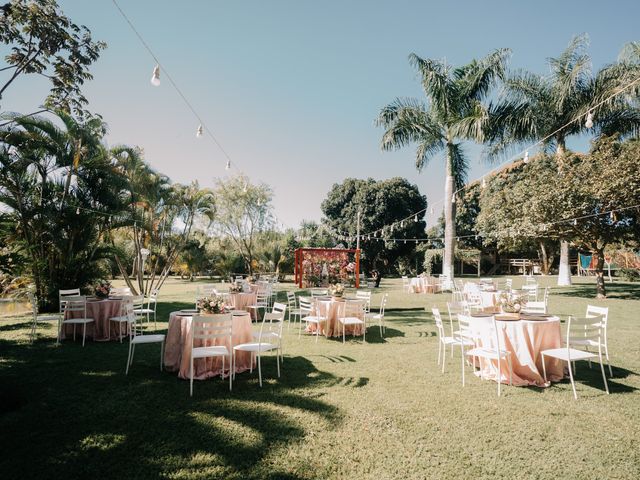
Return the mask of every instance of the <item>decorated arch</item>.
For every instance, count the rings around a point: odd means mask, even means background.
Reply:
[[[360,249],[328,248],[297,248],[295,252],[295,267],[294,271],[296,284],[301,288],[324,286],[334,283],[349,284],[353,282],[358,289],[359,287]]]

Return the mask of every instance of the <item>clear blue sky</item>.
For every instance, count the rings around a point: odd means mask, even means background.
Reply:
[[[443,165],[439,157],[420,175],[413,169],[413,149],[383,154],[378,147],[382,131],[372,126],[378,110],[396,96],[422,97],[418,79],[406,60],[410,52],[460,65],[502,46],[513,49],[510,68],[524,68],[540,73],[547,73],[546,57],[557,55],[575,34],[589,33],[594,69],[614,60],[625,43],[639,39],[640,2],[627,0],[609,4],[593,1],[459,1],[455,2],[335,0],[245,1],[189,0],[119,0],[122,7],[231,156],[235,166],[249,175],[253,181],[264,181],[273,187],[275,211],[281,222],[291,227],[303,219],[320,219],[320,203],[332,185],[346,177],[406,177],[416,183],[431,203],[442,199]],[[77,23],[84,24],[109,45],[92,70],[96,78],[85,87],[92,111],[102,114],[109,125],[108,142],[143,146],[148,162],[174,180],[185,183],[197,178],[203,186],[213,185],[213,178],[225,176],[225,158],[209,138],[195,139],[196,121],[166,80],[156,89],[149,82],[154,63],[109,0],[58,0],[64,11]],[[13,87],[3,99],[2,109],[31,112],[46,96],[46,85],[36,78]],[[473,179],[490,168],[478,162],[479,150],[470,147]]]

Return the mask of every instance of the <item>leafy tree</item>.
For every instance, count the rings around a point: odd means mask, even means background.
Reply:
[[[55,308],[57,304],[57,290],[61,288],[84,287],[106,273],[106,259],[112,255],[112,246],[104,241],[110,227],[109,216],[120,212],[125,208],[119,193],[125,186],[126,180],[111,162],[107,150],[98,142],[86,142],[80,151],[77,147],[81,139],[91,136],[100,137],[104,130],[95,119],[85,122],[77,121],[60,110],[57,114],[59,128],[50,120],[35,116],[27,117],[10,117],[13,125],[0,128],[0,202],[3,212],[3,221],[13,224],[15,229],[8,231],[3,241],[14,246],[28,261],[27,271],[33,276],[37,294],[44,308]],[[67,181],[71,170],[73,181]]]
[[[246,176],[240,175],[226,180],[222,179],[218,180],[215,191],[218,213],[216,220],[216,225],[224,236],[228,237],[237,250],[244,259],[247,268],[251,274],[257,265],[256,261],[257,255],[257,241],[259,234],[268,230],[273,226],[272,208],[270,204],[272,197],[272,190],[266,184],[252,185]]]
[[[422,219],[424,213],[418,215],[417,222],[413,219],[406,221],[394,230],[386,229],[380,236],[374,236],[369,233],[411,216],[413,212],[425,210],[427,206],[426,198],[419,193],[417,186],[411,184],[405,179],[398,177],[382,181],[347,178],[340,184],[334,184],[321,206],[327,224],[332,231],[344,233],[348,237],[347,246],[356,247],[357,214],[361,212],[361,247],[363,251],[362,262],[365,270],[376,270],[382,274],[388,272],[395,264],[398,259],[410,255],[415,248],[415,242],[402,240],[420,238],[424,236],[425,223]]]
[[[84,108],[88,102],[80,90],[84,82],[93,78],[88,70],[89,66],[97,60],[101,50],[106,47],[106,43],[93,41],[90,30],[84,26],[78,26],[63,14],[54,0],[14,0],[4,5],[0,19],[0,42],[11,47],[11,51],[5,58],[6,65],[1,70],[9,73],[7,80],[0,87],[0,100],[13,83],[22,76],[32,74],[44,76],[50,80],[51,88],[44,107],[38,114],[50,109],[61,110],[81,116],[87,114]]]
[[[503,77],[509,49],[500,49],[479,60],[474,60],[469,64],[455,68],[447,65],[442,61],[422,58],[414,54],[410,54],[410,62],[419,72],[428,104],[412,99],[397,99],[382,109],[376,123],[386,129],[381,144],[383,150],[393,150],[416,144],[416,168],[421,171],[435,155],[444,150],[446,174],[444,196],[445,238],[445,249],[443,261],[443,273],[453,279],[454,243],[456,235],[455,224],[455,206],[452,201],[454,192],[464,186],[468,165],[461,143],[468,140],[484,142],[484,129],[488,128],[489,110],[482,102],[488,95],[495,81]]]
[[[503,99],[491,109],[487,138],[490,144],[489,155],[494,157],[509,148],[536,142],[544,138],[544,151],[555,148],[558,166],[561,171],[566,164],[563,159],[566,153],[566,141],[570,136],[591,133],[598,136],[616,134],[623,136],[637,134],[640,130],[640,109],[630,103],[628,95],[611,96],[636,77],[640,71],[631,52],[628,56],[628,61],[619,62],[605,67],[594,74],[591,73],[591,60],[586,51],[588,36],[582,35],[574,38],[560,56],[549,59],[550,73],[544,76],[522,71],[512,74],[505,82],[505,94]],[[571,281],[569,262],[568,239],[562,238],[561,255],[558,285],[569,285]],[[593,128],[587,128],[585,120],[588,112],[593,112]],[[628,93],[638,95],[639,85]]]

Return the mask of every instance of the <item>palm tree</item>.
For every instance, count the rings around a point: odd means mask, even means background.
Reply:
[[[636,133],[640,130],[640,114],[637,108],[631,108],[627,96],[621,95],[609,98],[629,82],[633,73],[637,73],[637,65],[630,61],[621,62],[604,67],[593,75],[591,71],[591,60],[586,51],[588,36],[582,35],[573,38],[569,45],[558,57],[549,59],[550,75],[543,76],[523,71],[516,72],[505,80],[504,99],[491,108],[491,121],[488,127],[489,156],[493,157],[511,148],[544,140],[542,149],[549,150],[554,149],[559,168],[563,168],[567,137],[594,132],[597,136],[616,134],[623,136]],[[569,246],[567,239],[562,239],[558,285],[570,285]],[[587,126],[586,117],[591,112],[594,127]],[[628,56],[633,57],[634,49],[631,45]]]
[[[467,141],[483,142],[485,129],[489,118],[488,107],[482,103],[496,81],[504,76],[506,60],[511,52],[507,49],[498,49],[481,59],[455,69],[440,60],[424,59],[414,54],[410,54],[409,61],[419,72],[428,104],[412,99],[398,98],[380,111],[376,124],[386,129],[381,142],[382,150],[386,151],[399,149],[417,143],[415,166],[420,172],[437,153],[444,151],[446,172],[444,204],[445,230],[445,250],[443,260],[443,275],[453,280],[455,225],[455,211],[454,196],[465,183],[468,165],[461,143]]]

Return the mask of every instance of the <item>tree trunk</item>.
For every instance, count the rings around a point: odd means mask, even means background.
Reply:
[[[549,269],[550,267],[549,262],[549,258],[546,249],[546,247],[543,241],[539,242],[541,261],[542,259],[542,273],[546,275],[547,274],[549,273]]]
[[[444,242],[445,244],[442,267],[442,274],[452,282],[454,277],[455,219],[455,205],[452,201],[454,192],[453,161],[450,151],[448,150],[446,164],[445,195],[444,201],[445,237]]]
[[[598,249],[592,252],[596,257],[596,298],[601,299],[606,298],[606,290],[604,276],[604,248]]]
[[[557,286],[570,286],[572,283],[570,266],[569,257],[569,243],[563,240],[560,244],[560,255],[559,268],[558,279]]]

